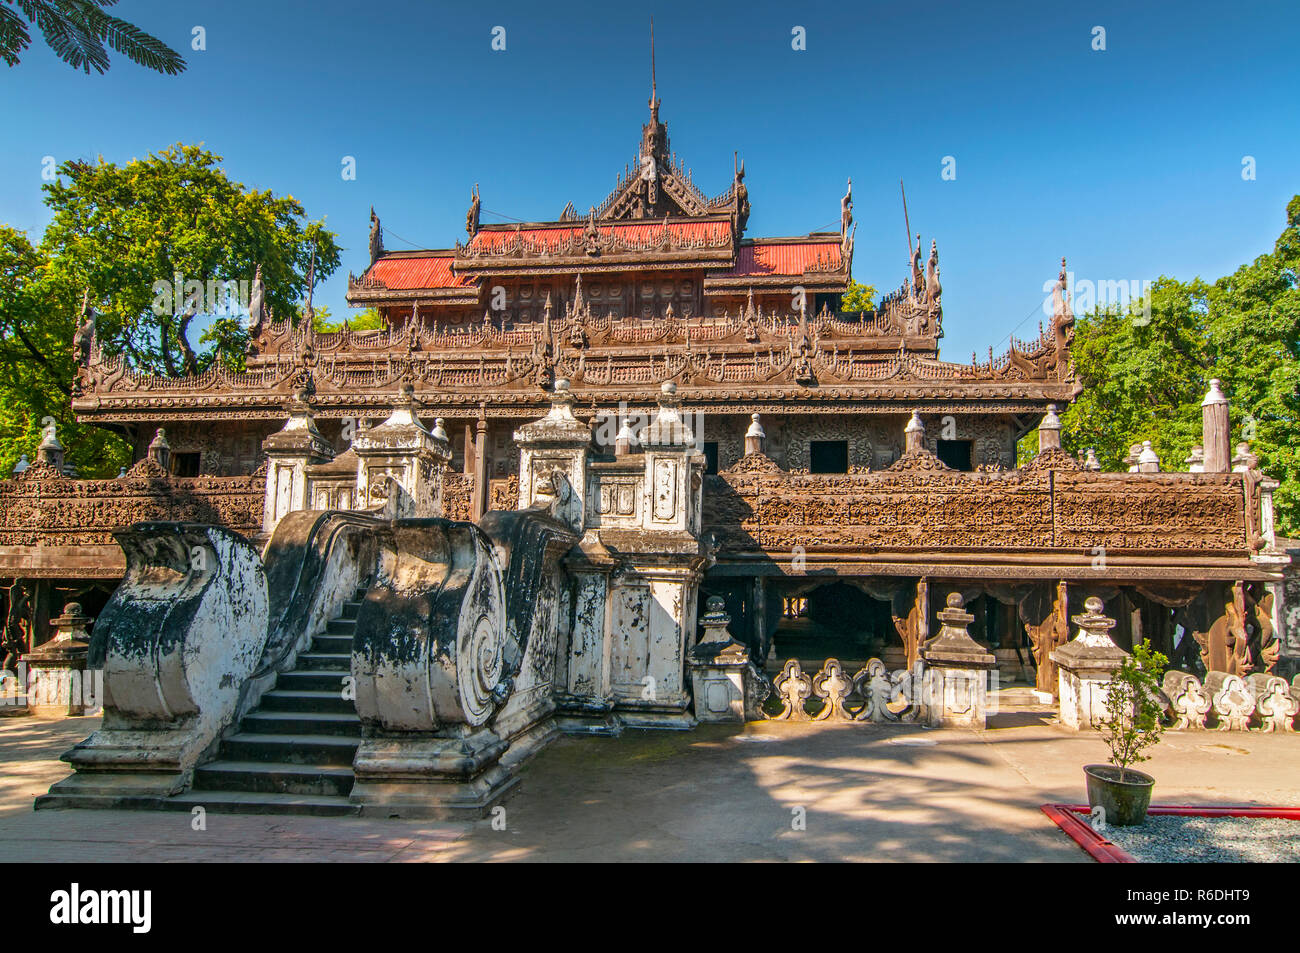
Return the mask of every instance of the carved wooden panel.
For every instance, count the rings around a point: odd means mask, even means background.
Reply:
[[[1239,475],[1179,474],[1170,478],[1024,469],[1005,473],[899,472],[834,475],[791,474],[780,470],[767,458],[747,458],[736,469],[705,479],[704,528],[713,533],[723,551],[853,548],[961,549],[1056,548],[1084,552],[1101,545],[1114,552],[1153,549],[1198,553],[1246,553],[1243,492]],[[761,468],[752,459],[766,461]]]

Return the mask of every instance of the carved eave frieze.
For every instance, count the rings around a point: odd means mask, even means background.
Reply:
[[[714,215],[639,223],[642,235],[635,238],[627,234],[628,228],[608,224],[583,226],[573,223],[530,223],[513,226],[485,226],[469,244],[456,244],[453,268],[456,274],[483,279],[502,274],[570,274],[578,270],[589,272],[674,268],[713,269],[734,264],[736,248],[729,217]],[[712,236],[692,237],[679,234],[682,226],[711,226]]]

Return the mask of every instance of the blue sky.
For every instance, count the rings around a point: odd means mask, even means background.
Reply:
[[[37,41],[17,69],[0,68],[0,220],[39,235],[48,220],[40,189],[43,157],[129,160],[179,141],[205,143],[239,182],[297,196],[313,217],[325,216],[347,250],[343,268],[319,289],[317,301],[342,314],[347,271],[365,268],[368,208],[376,206],[391,248],[448,246],[461,236],[470,187],[480,183],[485,221],[554,219],[569,199],[581,210],[601,201],[635,152],[648,96],[648,18],[655,16],[659,92],[673,147],[709,195],[729,186],[734,149],[745,159],[752,204],[749,235],[788,235],[835,227],[846,177],[852,176],[858,224],[854,276],[889,291],[905,276],[907,253],[897,182],[906,182],[912,230],[939,241],[945,308],[944,356],[957,361],[1036,333],[1044,292],[1064,254],[1077,281],[1218,277],[1273,247],[1288,199],[1300,190],[1300,3],[1172,3],[673,3],[600,7],[569,3],[481,3],[120,0],[115,12],[183,50],[191,66],[180,78],[155,75],[117,56],[107,76],[86,76],[60,63]],[[206,51],[190,50],[193,26],[206,28]],[[506,28],[506,51],[491,50],[494,26]],[[807,50],[791,49],[795,26],[806,28]],[[340,176],[344,156],[356,158],[356,180]],[[956,159],[956,178],[941,179],[945,155]],[[1092,50],[1096,26],[1105,27],[1106,50]],[[1245,156],[1254,156],[1256,179],[1241,177]]]

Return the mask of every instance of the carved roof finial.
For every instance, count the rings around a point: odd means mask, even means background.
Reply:
[[[652,86],[649,104],[652,116],[656,121],[659,104],[657,93],[655,62],[654,33],[653,17],[650,17],[650,41],[651,63],[651,72]]]
[[[370,211],[369,250],[371,266],[384,253],[382,227],[380,221],[372,205]]]
[[[475,184],[471,194],[471,202],[466,217],[466,229],[470,238],[473,239],[479,230],[479,220],[481,207],[481,203],[478,183]]]
[[[1068,287],[1068,278],[1066,266],[1066,259],[1062,256],[1061,263],[1061,269],[1052,294],[1054,324],[1062,324],[1073,321],[1074,316],[1070,307]]]

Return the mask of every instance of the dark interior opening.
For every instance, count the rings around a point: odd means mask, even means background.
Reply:
[[[847,441],[811,441],[810,446],[810,472],[814,474],[848,473],[848,446]]]
[[[705,473],[709,475],[717,474],[719,471],[718,442],[714,441],[705,441],[703,445],[703,450],[706,461]]]
[[[199,475],[201,454],[197,452],[185,452],[181,453],[172,453],[171,458],[171,470],[173,475],[179,477],[194,477]]]
[[[973,471],[972,458],[972,440],[947,440],[939,439],[937,443],[937,455],[942,462],[953,469],[961,471]]]

